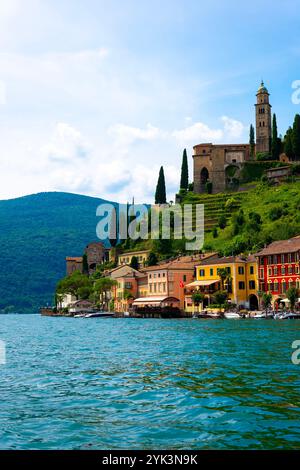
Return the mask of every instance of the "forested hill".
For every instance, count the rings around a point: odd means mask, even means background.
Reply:
[[[90,241],[96,241],[96,209],[99,204],[107,201],[92,197],[60,192],[49,192],[36,194],[10,200],[0,201],[0,311],[37,311],[39,306],[52,301],[55,284],[65,273],[65,256],[81,256],[85,247]]]

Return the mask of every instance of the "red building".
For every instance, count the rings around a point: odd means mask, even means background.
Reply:
[[[291,287],[295,287],[300,288],[299,260],[300,258],[300,236],[297,236],[288,240],[278,241],[272,243],[256,254],[258,265],[259,289],[263,292],[269,292],[272,294],[274,302],[281,300],[286,297],[287,290]]]

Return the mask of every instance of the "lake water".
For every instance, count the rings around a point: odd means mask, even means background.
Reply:
[[[300,338],[300,321],[232,320],[187,320],[123,319],[82,319],[41,317],[37,315],[0,315],[0,339],[6,342],[7,363],[0,366],[0,449],[7,449],[277,449],[300,449],[300,367],[291,363],[292,342]]]

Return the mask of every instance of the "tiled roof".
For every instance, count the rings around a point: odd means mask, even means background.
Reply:
[[[295,252],[299,250],[300,250],[300,236],[297,236],[287,240],[276,241],[272,243],[257,253],[256,252],[256,256],[262,256],[275,254],[288,253]]]
[[[200,266],[214,265],[227,264],[231,264],[235,262],[241,263],[250,262],[254,262],[256,258],[252,255],[247,256],[249,257],[236,256],[220,257],[216,256],[204,260],[200,262],[197,266],[202,267]]]
[[[200,256],[184,256],[164,262],[154,266],[149,266],[140,270],[144,272],[164,270],[189,270],[193,271],[195,266],[202,262]],[[216,254],[209,254],[207,255],[203,255],[203,260],[210,258]]]

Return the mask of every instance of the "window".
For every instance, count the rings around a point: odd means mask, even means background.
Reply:
[[[250,266],[250,275],[253,275],[254,273],[254,266]]]
[[[230,267],[226,267],[226,272],[229,274],[231,274],[231,268]]]
[[[274,274],[275,276],[278,275],[278,267],[274,267]]]
[[[288,256],[288,263],[291,263],[291,253],[289,253]]]
[[[268,275],[271,276],[272,276],[272,268],[268,268]]]
[[[150,280],[152,276],[150,273],[149,276]]]
[[[152,292],[152,284],[149,284],[149,288],[151,294]]]
[[[238,269],[238,274],[243,275],[244,273],[244,267],[243,266],[239,266]]]
[[[260,265],[264,265],[264,257],[261,257],[259,260]]]
[[[242,281],[241,280],[238,284],[239,288],[239,290],[244,290],[245,288],[245,283]]]
[[[262,269],[260,269],[260,278],[263,278],[264,276],[264,270]]]
[[[299,267],[297,264],[295,267],[295,273],[298,274],[299,274]]]
[[[199,271],[199,275],[200,277],[204,277],[205,275],[205,270],[204,269],[200,269]]]
[[[273,264],[277,264],[278,262],[278,260],[277,255],[274,255],[273,258]]]
[[[183,275],[183,282],[186,282],[186,275]]]
[[[249,283],[249,289],[254,290],[255,290],[255,281],[254,280],[250,280]]]
[[[157,284],[155,283],[153,284],[154,290],[155,294],[157,290]]]
[[[272,256],[268,256],[268,264],[272,264]]]
[[[293,274],[293,267],[292,266],[288,266],[288,274]]]
[[[281,256],[281,263],[284,264],[285,260],[285,256],[283,253]]]
[[[213,268],[210,268],[210,276],[213,276],[214,271]]]
[[[285,271],[285,266],[282,266],[281,269],[281,274],[284,275],[285,275],[286,269]]]
[[[278,281],[275,281],[274,284],[274,292],[278,292],[278,286],[279,288]]]

